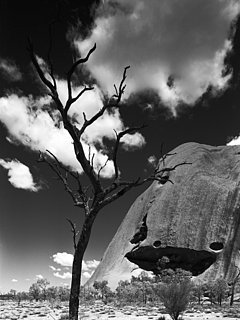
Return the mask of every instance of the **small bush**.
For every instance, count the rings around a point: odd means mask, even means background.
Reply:
[[[177,283],[163,284],[161,287],[160,294],[160,298],[162,301],[165,307],[167,312],[171,317],[173,320],[177,320],[179,319],[179,315],[183,313],[186,309],[189,302],[191,287],[191,285],[189,281],[185,281]]]
[[[161,316],[157,319],[160,320],[166,320],[165,316]]]

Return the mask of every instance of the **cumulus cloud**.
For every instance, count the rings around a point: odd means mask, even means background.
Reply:
[[[224,89],[230,76],[223,76],[222,72],[224,68],[223,61],[226,52],[231,49],[231,43],[226,40],[232,20],[236,17],[240,10],[240,6],[236,0],[219,1],[185,0],[180,1],[176,0],[134,0],[130,1],[124,0],[105,1],[99,10],[99,14],[94,27],[89,37],[85,39],[78,38],[75,42],[76,47],[84,55],[96,41],[97,49],[91,57],[87,65],[90,71],[106,92],[113,93],[113,84],[121,79],[121,70],[127,65],[131,66],[127,81],[127,94],[149,88],[157,91],[163,102],[174,108],[180,100],[192,104],[211,84],[217,89]],[[174,80],[169,85],[169,76]]]
[[[18,280],[17,279],[13,279],[10,281],[14,282],[18,282]]]
[[[61,274],[58,272],[54,272],[53,275],[58,278],[63,279],[70,279],[72,278],[72,274],[69,272],[65,272],[62,274]],[[83,284],[90,278],[94,271],[88,272],[84,271],[86,272],[83,272],[81,277],[81,281]]]
[[[83,261],[82,270],[84,271],[88,271],[94,269],[99,265],[100,261],[94,259],[93,260],[89,260],[85,261],[87,262]]]
[[[69,272],[65,272],[62,274],[58,273],[60,272],[55,272],[52,274],[56,277],[63,279],[71,279],[72,278],[72,274]]]
[[[61,265],[61,266],[68,267],[72,267],[73,259],[73,255],[66,252],[58,252],[52,256],[54,262]],[[100,262],[100,261],[94,259],[92,260],[83,261],[82,266],[82,270],[84,271],[88,271],[97,267]],[[54,271],[61,271],[59,270],[53,266],[48,266]]]
[[[11,81],[20,81],[22,78],[22,74],[19,69],[17,65],[12,61],[5,59],[0,58],[0,74],[1,74],[6,78]]]
[[[97,266],[99,265],[100,261],[93,259],[94,260],[90,260],[82,261],[82,281],[84,282],[89,278],[90,278]],[[73,255],[65,252],[60,253],[60,251],[52,256],[54,262],[61,265],[62,266],[67,267],[71,267],[72,265],[73,259]],[[56,277],[64,279],[69,279],[71,278],[71,274],[70,272],[66,272],[60,273],[61,269],[53,266],[48,266],[54,271],[53,275]]]
[[[13,142],[14,140],[21,143],[34,151],[40,151],[44,152],[48,149],[64,164],[81,173],[82,169],[75,157],[73,143],[68,133],[63,127],[62,122],[59,123],[57,111],[50,110],[49,106],[51,99],[47,96],[35,99],[31,97],[21,97],[14,94],[0,98],[0,120],[7,128],[10,136],[9,141]],[[84,150],[87,155],[91,146],[91,155],[94,155],[94,168],[96,172],[105,164],[108,157],[104,150],[104,147],[100,150],[95,147],[96,142],[103,146],[103,138],[115,139],[115,135],[114,130],[121,131],[125,129],[118,110],[113,110],[113,112],[105,114],[86,130],[82,141]],[[83,110],[88,118],[92,117],[102,106],[102,99],[101,92],[97,89],[83,95],[81,99],[72,106],[69,115],[75,118],[77,122],[76,126],[80,127],[83,122]],[[140,134],[136,134],[125,139],[124,145],[130,149],[140,147],[144,144],[144,139]],[[108,179],[114,175],[114,168],[112,160],[108,162],[101,172],[101,176]],[[62,101],[66,101],[66,93],[67,91],[66,82],[62,80],[58,80],[58,87],[59,95]],[[75,88],[77,93],[82,88]]]
[[[8,170],[8,179],[11,184],[16,188],[28,190],[36,192],[41,188],[35,184],[33,180],[33,178],[28,167],[17,160],[7,160],[0,159],[0,166],[1,166],[7,170]]]
[[[55,267],[50,265],[49,268],[53,270],[54,271],[60,272],[61,270],[61,268],[55,268]]]
[[[58,264],[62,265],[60,266],[72,267],[73,259],[73,255],[65,252],[59,252],[55,254],[51,257],[53,257],[53,261]]]
[[[143,136],[138,132],[137,132],[133,134],[126,134],[121,141],[123,144],[123,148],[126,150],[131,151],[138,148],[142,148],[145,144],[146,142]]]
[[[36,279],[39,280],[43,279],[44,278],[41,274],[37,274],[39,275],[36,275]]]

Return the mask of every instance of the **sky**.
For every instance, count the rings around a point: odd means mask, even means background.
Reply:
[[[38,162],[39,152],[45,153],[48,148],[61,162],[80,174],[84,183],[88,183],[75,157],[71,139],[65,131],[50,98],[32,66],[27,48],[27,39],[31,38],[39,62],[46,75],[48,71],[48,53],[50,52],[60,99],[64,103],[67,98],[66,75],[75,58],[83,57],[95,43],[97,47],[86,65],[75,73],[73,93],[77,94],[87,82],[94,86],[94,90],[87,92],[70,108],[70,115],[74,117],[79,128],[83,122],[83,111],[89,118],[101,108],[104,96],[114,95],[114,85],[120,83],[124,67],[130,65],[127,75],[126,89],[120,109],[106,114],[85,131],[83,143],[85,152],[95,153],[94,164],[96,172],[110,158],[107,165],[102,172],[102,179],[105,184],[110,183],[114,172],[111,154],[115,139],[114,129],[118,132],[130,127],[147,124],[141,132],[126,136],[122,142],[118,160],[121,177],[130,179],[149,176],[161,154],[161,143],[165,153],[183,143],[192,141],[212,145],[240,144],[240,32],[240,1],[230,0],[156,0],[76,1],[58,0],[26,1],[0,0],[0,204],[0,292],[28,290],[29,286],[39,278],[47,278],[52,285],[70,285],[73,246],[71,230],[66,218],[70,218],[80,230],[84,214],[75,207],[60,182],[46,164]],[[148,185],[133,190],[101,211],[95,223],[89,245],[84,257],[82,283],[89,278],[101,259],[104,252],[132,203]]]

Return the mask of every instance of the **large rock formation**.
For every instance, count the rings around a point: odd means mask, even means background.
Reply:
[[[192,164],[180,166],[170,173],[170,178],[175,184],[168,182],[163,185],[155,182],[134,202],[106,251],[101,262],[88,283],[90,285],[96,280],[108,280],[110,287],[115,288],[120,279],[129,279],[134,269],[139,268],[150,271],[156,272],[161,268],[180,268],[191,271],[195,275],[204,280],[215,279],[221,276],[225,277],[230,281],[236,273],[239,262],[240,238],[240,194],[239,190],[240,176],[240,147],[220,146],[216,147],[192,143],[187,143],[178,147],[170,153],[175,153],[165,160],[165,167],[172,167],[185,161]],[[162,257],[167,257],[164,264]],[[159,167],[164,166],[161,161]]]

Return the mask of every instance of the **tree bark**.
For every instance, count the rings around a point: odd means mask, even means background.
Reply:
[[[235,286],[235,282],[234,284],[232,284],[231,292],[230,305],[231,307],[233,305],[234,301]]]
[[[71,289],[69,303],[69,320],[78,320],[79,302],[81,279],[82,263],[84,254],[88,244],[90,237],[93,223],[95,219],[97,212],[91,212],[85,219],[80,237],[77,243],[77,246],[74,255],[73,263],[72,268],[72,272]]]
[[[69,303],[69,320],[78,320],[79,299],[80,290],[81,278],[81,274],[83,255],[81,258],[81,255],[75,253],[74,256],[73,264],[72,268],[72,272],[71,289]]]

